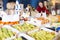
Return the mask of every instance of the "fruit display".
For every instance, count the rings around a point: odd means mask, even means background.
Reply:
[[[53,40],[54,36],[55,38],[55,33],[51,32],[43,31],[45,30],[41,30],[33,33],[27,34],[30,36],[34,38],[36,39],[34,40]]]
[[[13,37],[5,39],[6,40],[23,40],[23,38],[21,37],[16,37],[18,36],[14,37]]]
[[[58,21],[58,18],[55,16],[50,15],[48,18],[52,24],[53,23],[54,23]]]
[[[12,22],[4,22],[0,21],[0,24],[6,25],[10,25],[8,24],[12,25],[19,24],[19,22],[18,21]]]
[[[22,38],[20,37],[16,38],[12,39],[14,40],[22,40]]]
[[[46,18],[48,19],[41,17],[37,18],[37,20],[43,21],[40,23],[44,24],[46,24],[50,23],[50,26],[53,27],[59,27],[60,25],[60,15],[57,15],[55,16],[50,15]]]
[[[5,28],[0,28],[0,40],[5,40],[7,38],[15,36],[15,33],[10,30],[9,30]]]
[[[22,40],[22,38],[16,38],[13,40]]]
[[[58,22],[60,22],[60,15],[56,15],[57,19],[58,17]]]
[[[49,22],[49,20],[42,17],[36,19],[42,21],[42,24],[45,24]]]
[[[38,27],[35,26],[31,24],[25,23],[22,25],[18,24],[20,25],[15,25],[12,27],[20,31],[21,32],[26,32],[31,31],[38,28]]]
[[[52,26],[57,27],[59,27],[60,25],[60,23],[52,23]]]
[[[60,22],[60,15],[56,15],[56,16],[49,15],[48,20],[49,18],[50,22],[54,23],[55,22]]]
[[[57,15],[55,16],[50,15],[46,18],[48,19],[41,17],[35,19],[42,21],[42,24],[45,24],[51,22],[51,23],[60,22],[60,15]]]
[[[3,9],[2,11],[0,6],[0,40],[54,40],[54,39],[57,35],[58,33],[59,35],[58,36],[60,36],[60,34],[59,34],[60,32],[60,14],[59,13],[60,9],[58,8],[56,7],[58,7],[58,3],[57,2],[55,6],[55,0],[50,0],[42,2],[37,3],[38,1],[37,2],[35,1],[37,6],[40,8],[41,7],[39,7],[41,3],[41,6],[44,6],[40,9],[36,10],[34,6],[35,5],[34,2],[31,0],[32,1],[28,0],[31,1],[29,2],[26,0],[27,1],[22,0],[24,1],[21,0],[21,3],[20,0],[15,0],[17,1],[13,0],[14,1],[10,0],[8,2],[8,0],[4,2],[2,2],[2,3],[3,7],[2,5]],[[25,9],[25,4],[27,6]],[[6,10],[4,10],[5,8],[6,6]],[[3,3],[6,3],[6,5],[4,4]],[[24,3],[27,2],[29,3]],[[0,4],[1,6],[1,2]],[[32,5],[33,3],[34,5]],[[45,7],[46,5],[46,9]],[[48,9],[47,7],[48,5]],[[39,12],[40,11],[42,12]]]

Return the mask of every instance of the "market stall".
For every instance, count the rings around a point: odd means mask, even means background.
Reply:
[[[60,31],[59,32],[60,28],[60,15],[56,14],[55,10],[50,10],[52,11],[48,14],[50,15],[47,15],[46,11],[40,13],[34,8],[32,8],[29,4],[25,10],[24,5],[25,4],[19,4],[18,0],[16,0],[16,3],[13,2],[7,3],[7,10],[3,11],[1,9],[0,14],[0,39],[3,40],[54,40],[56,36],[57,36]],[[53,5],[55,5],[54,2]],[[52,0],[52,2],[53,2],[53,1]]]

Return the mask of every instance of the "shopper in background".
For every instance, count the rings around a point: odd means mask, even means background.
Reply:
[[[49,11],[48,10],[41,1],[40,3],[39,1],[39,4],[36,9],[39,13],[43,12],[47,12],[45,13],[49,15]]]
[[[7,3],[6,7],[7,5],[7,9],[4,11],[9,15],[14,14],[14,9],[15,3],[14,2],[11,2]],[[11,6],[12,6],[12,7],[11,8]]]
[[[44,1],[44,5],[46,8],[47,9],[48,9],[47,5],[48,7],[47,1]]]

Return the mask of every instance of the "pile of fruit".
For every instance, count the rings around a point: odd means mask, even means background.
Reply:
[[[38,28],[38,27],[35,26],[31,24],[25,23],[22,25],[16,25],[12,27],[20,31],[21,32],[26,32],[31,31]]]
[[[58,18],[55,16],[50,15],[48,18],[52,24],[53,23],[54,23],[58,21]]]
[[[60,15],[56,15],[57,19],[58,17],[58,22],[60,22]]]
[[[60,23],[56,22],[58,23],[52,23],[52,25],[50,26],[59,27],[60,25]]]
[[[56,22],[60,22],[60,15],[56,15],[56,16],[49,15],[47,18],[47,19],[43,17],[35,18],[38,20],[42,21],[42,24],[45,24],[49,22],[53,23]]]
[[[49,22],[49,20],[42,17],[36,19],[42,21],[42,24],[45,24]]]
[[[18,21],[14,22],[4,22],[0,21],[0,24],[4,24],[4,25],[8,24],[12,25],[19,24],[19,22]]]
[[[60,22],[60,15],[56,15],[56,16],[49,15],[48,19],[53,23],[56,22]]]
[[[22,38],[20,37],[18,37],[14,39],[12,40],[22,40]]]
[[[4,39],[9,38],[15,36],[15,33],[10,30],[9,30],[5,28],[0,28],[0,40],[6,40]]]
[[[36,39],[34,40],[53,40],[54,36],[55,38],[55,33],[51,33],[43,30],[40,30],[40,31],[29,34],[29,36],[33,37],[34,38]]]

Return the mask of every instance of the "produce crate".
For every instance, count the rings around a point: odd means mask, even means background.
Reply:
[[[8,26],[9,27],[5,26],[0,26],[0,40],[10,39],[16,37],[17,33],[15,32],[8,28],[10,27]]]
[[[33,30],[39,30],[39,27],[36,26],[32,24],[26,23],[22,24],[23,25],[20,24],[11,26],[14,28],[18,30],[23,33],[26,33]]]
[[[32,32],[28,32],[28,35],[32,37],[33,38],[35,38],[35,40],[53,40],[56,35],[55,36],[55,31],[53,31],[49,29],[43,27],[43,28],[40,29],[40,30]]]
[[[17,40],[15,39],[20,40],[35,40],[35,39],[31,37],[24,33],[19,32],[19,31],[12,27],[8,25],[5,25],[1,28],[5,28],[9,30],[10,30],[16,34],[15,36],[9,37],[4,40]]]

